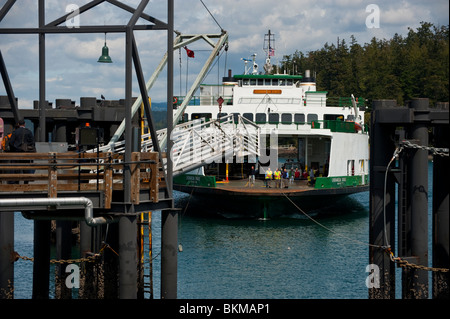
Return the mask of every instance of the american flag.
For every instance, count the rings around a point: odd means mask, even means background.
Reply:
[[[274,56],[275,54],[275,50],[271,48],[269,48],[269,56]]]

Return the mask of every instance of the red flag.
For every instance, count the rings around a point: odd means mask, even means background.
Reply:
[[[184,48],[186,51],[188,57],[192,58],[196,57],[194,55],[194,51],[191,50],[187,48],[187,46],[184,47]]]

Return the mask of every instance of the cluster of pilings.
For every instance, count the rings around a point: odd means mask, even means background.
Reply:
[[[396,271],[395,267],[400,266],[402,270],[402,299],[449,298],[449,163],[449,118],[448,103],[437,103],[436,108],[429,108],[429,99],[414,99],[405,107],[399,107],[394,100],[377,100],[373,102],[373,110],[371,118],[370,153],[370,240],[371,246],[369,252],[370,264],[375,265],[379,272],[379,284],[369,287],[369,297],[374,299],[395,298],[395,277]],[[428,208],[429,195],[428,166],[430,158],[433,162],[432,203],[432,213]],[[428,224],[430,213],[432,226]],[[430,227],[432,232],[431,237],[429,233]]]

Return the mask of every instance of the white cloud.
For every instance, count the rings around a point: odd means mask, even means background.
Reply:
[[[270,29],[275,35],[276,56],[274,61],[280,61],[284,55],[291,54],[298,50],[304,52],[321,49],[325,43],[335,43],[338,37],[348,41],[353,34],[361,45],[370,41],[372,37],[389,38],[396,33],[407,35],[408,27],[417,28],[422,20],[437,25],[449,25],[448,0],[425,1],[417,0],[390,1],[386,0],[369,1],[359,0],[322,1],[306,0],[250,0],[246,1],[230,0],[203,0],[222,28],[229,32],[229,49],[227,59],[227,68],[232,68],[234,73],[241,73],[244,67],[240,58],[257,53],[258,64],[262,65],[264,60],[263,43],[264,34]],[[104,96],[109,99],[120,99],[124,97],[124,62],[125,42],[123,34],[107,34],[107,43],[113,64],[103,65],[96,63],[104,43],[104,34],[71,34],[67,35],[50,35],[46,36],[47,99],[51,101],[57,98],[70,98],[77,101],[82,96]],[[38,46],[37,35],[0,35],[0,46],[15,93],[19,97],[19,107],[30,106],[30,101],[38,100]],[[186,34],[203,33],[219,33],[220,29],[199,0],[175,0],[175,29]],[[147,81],[166,51],[166,31],[140,32],[135,33],[144,75]],[[132,15],[108,3],[103,3],[80,16],[80,25],[126,24]],[[0,28],[13,27],[37,27],[37,0],[22,0],[17,2],[0,24]],[[63,15],[68,4],[75,3],[81,6],[90,0],[46,0],[47,23]],[[189,60],[189,79],[193,80],[209,54],[210,47],[198,43],[188,46],[196,52],[196,58]],[[366,6],[373,3],[380,7],[380,29],[369,29],[364,25],[367,15]],[[163,21],[167,20],[167,2],[151,0],[145,12]],[[154,102],[164,101],[166,97],[165,70],[150,93]],[[175,95],[180,91],[179,52],[175,52],[174,79]],[[185,92],[186,58],[182,49],[181,91]],[[216,67],[209,75],[210,81],[217,81],[218,75],[226,73]],[[122,1],[134,8],[139,4],[139,0]],[[135,80],[132,93],[136,95],[140,92]],[[218,65],[223,68],[225,64],[225,54]],[[0,86],[0,95],[6,94],[3,86]],[[0,0],[1,7],[7,0]]]

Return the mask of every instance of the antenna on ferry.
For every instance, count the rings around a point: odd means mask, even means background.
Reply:
[[[252,74],[257,74],[258,72],[258,65],[256,62],[256,53],[250,56],[252,56],[252,59],[241,58],[244,62],[245,63],[244,72],[245,75],[249,74],[250,68],[249,66],[248,68],[248,62],[252,62]]]
[[[358,121],[359,123],[359,114],[357,105],[353,94],[351,94],[351,99],[352,103],[355,113],[355,122]]]
[[[253,69],[252,74],[258,74],[258,64],[256,62],[256,55],[258,54],[254,53],[252,56],[253,65]]]
[[[272,72],[271,56],[275,56],[275,43],[274,34],[272,34],[270,29],[269,29],[267,34],[265,34],[264,41],[263,50],[265,51],[266,55],[266,62],[264,66],[264,68],[267,74]]]

